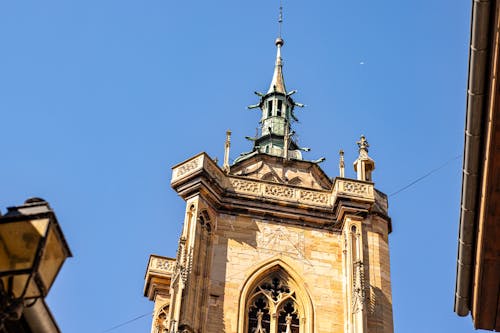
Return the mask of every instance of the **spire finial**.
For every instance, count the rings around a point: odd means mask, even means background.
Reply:
[[[280,40],[282,36],[282,29],[283,15],[283,11],[282,0],[280,0],[279,15],[278,19],[279,27],[279,34],[278,36]]]
[[[283,18],[283,13],[282,0],[280,0],[280,7],[278,20],[279,28],[279,35],[274,43],[277,47],[277,54],[276,58],[275,69],[270,87],[267,93],[276,92],[286,94],[286,90],[283,77],[282,70],[281,48],[284,44],[284,40],[281,37],[281,33]]]
[[[282,31],[283,15],[283,11],[282,0],[280,0],[279,14],[278,19],[279,30],[277,39],[276,39],[275,43],[278,48],[278,53],[279,51],[279,49],[283,46],[284,42],[284,41],[282,38]],[[280,58],[280,53],[279,56]]]
[[[364,151],[368,152],[369,144],[364,135],[361,135],[360,140],[356,142],[358,146],[360,151],[362,150],[366,150]]]

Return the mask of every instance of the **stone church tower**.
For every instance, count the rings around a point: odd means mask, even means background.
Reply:
[[[340,157],[340,176],[332,179],[318,165],[323,160],[311,161],[302,159],[302,149],[296,142],[291,125],[297,119],[293,109],[304,106],[292,99],[294,92],[286,89],[282,69],[281,49],[285,42],[279,37],[276,41],[277,55],[272,81],[267,93],[256,93],[260,98],[259,103],[249,107],[261,110],[260,133],[253,139],[253,151],[242,154],[229,166],[230,131],[227,135],[224,160],[221,168],[206,153],[201,153],[173,167],[171,186],[186,202],[184,224],[175,258],[152,255],[148,263],[144,292],[155,304],[152,327],[152,333],[176,332],[197,333],[393,333],[393,328],[388,235],[391,231],[387,196],[373,187],[372,175],[376,163],[368,156],[368,143],[363,135],[358,143],[360,156],[354,163],[357,179],[344,178],[343,152]]]

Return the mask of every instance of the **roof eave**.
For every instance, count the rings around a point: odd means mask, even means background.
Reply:
[[[482,131],[485,111],[485,98],[487,93],[486,80],[486,72],[489,64],[490,54],[490,0],[473,1],[471,24],[471,37],[469,55],[469,68],[467,92],[465,132],[461,203],[457,264],[457,273],[455,293],[454,310],[459,316],[467,316],[471,309],[471,284],[473,268],[474,248],[476,229],[478,198],[480,187],[479,177],[481,172],[480,167],[483,154],[482,144],[484,135]]]

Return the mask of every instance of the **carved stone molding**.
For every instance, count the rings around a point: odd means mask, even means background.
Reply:
[[[210,176],[217,181],[217,182],[220,186],[225,187],[225,180],[226,178],[224,173],[218,168],[214,162],[207,158],[204,158],[203,161],[204,167]]]
[[[158,293],[167,294],[169,293],[170,282],[175,271],[176,264],[176,260],[172,258],[163,257],[161,256],[151,255],[148,264],[145,278],[144,295],[148,297],[153,301]]]
[[[337,197],[360,199],[370,202],[375,202],[375,191],[372,183],[360,181],[352,179],[336,178],[333,187],[331,191],[301,188],[300,186],[272,184],[268,182],[225,174],[209,156],[203,153],[195,157],[180,164],[173,168],[173,172],[172,183],[174,187],[192,174],[200,170],[204,170],[206,176],[223,189],[227,190],[232,193],[255,196],[257,198],[268,198],[274,200],[280,200],[314,206],[329,208],[334,206]]]
[[[204,156],[205,155],[199,155],[193,159],[186,162],[177,166],[173,170],[172,182],[178,179],[179,178],[189,174],[196,170],[201,168]]]
[[[295,197],[295,190],[292,188],[284,186],[274,185],[265,185],[264,190],[264,194],[268,196],[270,196],[290,199]]]
[[[247,192],[257,194],[261,191],[259,191],[260,188],[259,183],[256,182],[243,180],[239,179],[232,178],[231,177],[230,182],[232,186],[236,192]]]
[[[344,184],[343,182],[344,187],[344,191],[353,193],[362,194],[368,194],[368,187],[366,184],[362,184],[351,182],[345,182]]]
[[[365,303],[366,298],[365,287],[364,265],[361,261],[357,261],[353,263],[353,273],[352,290],[353,314],[363,310]]]
[[[321,205],[328,205],[330,201],[330,195],[326,193],[317,192],[313,191],[301,190],[300,193],[300,200],[303,201]]]
[[[337,195],[341,194],[345,196],[349,196],[358,197],[370,200],[370,201],[374,201],[374,191],[373,184],[354,180],[336,179],[334,186],[334,193],[336,192]]]
[[[246,194],[246,195],[251,194],[261,197],[267,198],[284,200],[296,203],[297,202],[319,206],[330,207],[331,205],[331,193],[324,191],[304,190],[299,188],[283,185],[275,185],[237,178],[230,177],[229,182],[233,191],[237,193]]]
[[[175,268],[176,262],[174,259],[166,258],[152,255],[150,260],[149,269],[149,270],[154,271],[158,273],[171,274],[169,275],[173,274]]]

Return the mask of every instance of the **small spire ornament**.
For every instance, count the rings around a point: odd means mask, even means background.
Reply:
[[[345,170],[344,155],[344,151],[341,149],[339,152],[339,176],[342,178],[346,177],[345,176]]]
[[[361,135],[360,140],[356,142],[358,146],[359,155],[357,159],[354,163],[354,169],[357,173],[357,179],[364,181],[372,181],[372,175],[371,177],[372,172],[375,168],[375,163],[368,155],[368,149],[370,146],[364,135]]]
[[[230,169],[229,162],[229,156],[231,137],[231,131],[227,129],[226,134],[225,148],[224,155],[223,168],[222,168],[224,172],[229,173]]]

